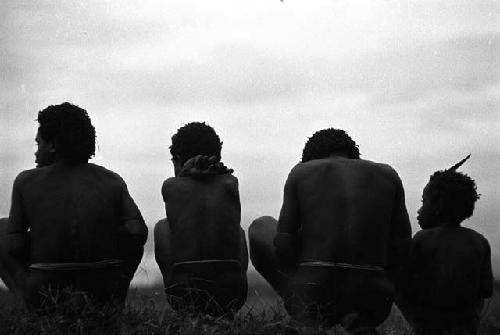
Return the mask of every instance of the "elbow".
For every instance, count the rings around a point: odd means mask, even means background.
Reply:
[[[30,247],[29,238],[27,233],[11,233],[8,240],[7,247],[8,254],[14,258],[20,260],[25,261],[29,261],[29,253]]]
[[[285,233],[278,233],[274,240],[274,244],[276,251],[276,253],[281,260],[286,263],[292,263],[296,262],[298,258],[297,237],[291,234]]]
[[[125,222],[121,229],[121,233],[129,237],[135,244],[140,245],[144,245],[147,239],[148,235],[148,229],[143,220],[135,219],[133,220],[129,220]]]
[[[483,281],[481,286],[480,293],[479,291],[480,298],[488,298],[492,297],[493,293],[493,282],[490,280],[486,281]]]

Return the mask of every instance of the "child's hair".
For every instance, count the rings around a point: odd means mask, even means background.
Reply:
[[[352,139],[344,130],[332,128],[328,128],[316,132],[308,140],[303,150],[302,157],[302,162],[306,162],[311,160],[325,158],[333,154],[342,154],[347,155],[348,158],[359,159],[360,155],[358,147]]]
[[[170,147],[170,151],[173,158],[179,158],[182,165],[189,159],[197,155],[215,156],[218,162],[220,161],[222,144],[219,137],[213,128],[203,122],[191,122],[178,129],[176,133],[172,137],[172,143]]]
[[[426,191],[432,202],[439,198],[443,203],[443,216],[457,224],[468,218],[473,214],[475,202],[481,197],[477,192],[477,188],[474,180],[467,175],[455,170],[460,166],[471,156],[469,156],[449,169],[437,171],[431,175],[430,179],[426,187]]]
[[[79,162],[87,162],[95,153],[95,141],[96,137],[95,130],[87,113],[84,109],[70,103],[66,102],[59,105],[51,105],[43,110],[38,112],[39,132],[40,136],[46,141],[54,141],[56,152],[61,158]]]

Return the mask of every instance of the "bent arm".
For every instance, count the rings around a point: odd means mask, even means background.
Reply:
[[[133,264],[132,267],[136,267],[140,262],[143,252],[143,247],[147,239],[148,233],[148,229],[137,206],[130,195],[124,181],[122,181],[121,198],[121,209],[119,233],[121,235],[119,248],[121,256],[127,262]]]
[[[400,179],[397,175],[396,180],[397,186],[394,201],[394,205],[392,213],[389,239],[387,272],[390,278],[395,282],[397,282],[401,269],[407,262],[409,255],[411,243],[411,227],[405,203],[404,189]]]
[[[9,236],[8,251],[11,256],[23,263],[29,263],[29,251],[30,247],[29,238],[29,224],[26,215],[21,192],[22,184],[21,176],[18,176],[14,182],[12,194],[12,198],[8,224],[7,233]]]
[[[479,298],[490,298],[493,294],[493,278],[491,260],[491,249],[488,242],[485,240],[486,253],[482,263],[480,283]]]
[[[291,263],[296,262],[300,253],[298,239],[298,234],[300,226],[298,196],[296,192],[296,187],[294,181],[293,170],[289,175],[284,187],[284,195],[283,202],[277,226],[277,234],[274,240],[274,245],[278,256],[284,263]]]

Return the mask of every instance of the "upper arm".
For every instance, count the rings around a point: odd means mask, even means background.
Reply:
[[[297,235],[298,231],[300,227],[300,223],[299,218],[300,218],[298,198],[296,182],[296,175],[292,169],[285,183],[284,189],[283,202],[278,222],[277,229],[278,233],[285,233],[295,235]]]
[[[400,289],[404,295],[411,299],[416,298],[418,291],[419,285],[421,281],[420,279],[421,265],[420,267],[421,260],[421,256],[419,239],[420,235],[416,234],[411,243],[408,260],[404,265],[399,284]]]
[[[491,260],[491,249],[488,241],[484,238],[485,254],[481,266],[480,298],[487,298],[492,296],[493,292],[493,278]]]
[[[161,191],[166,211],[167,213],[167,209],[169,201],[172,197],[172,194],[176,192],[174,191],[175,187],[174,188],[175,181],[175,177],[173,177],[166,180],[165,180],[162,186]],[[168,213],[167,215],[168,218]]]
[[[128,189],[125,182],[120,177],[120,200],[121,212],[120,222],[126,233],[130,235],[135,236],[140,243],[144,244],[147,238],[148,230],[140,211],[136,204],[129,193]]]
[[[402,182],[396,172],[394,178],[396,190],[395,190],[393,208],[391,216],[391,227],[390,238],[392,242],[398,245],[399,252],[407,255],[409,251],[411,240],[411,225],[405,203],[405,196]],[[402,258],[405,255],[401,255]]]
[[[9,215],[8,234],[25,233],[29,230],[29,223],[27,219],[23,201],[22,190],[23,179],[22,175],[18,175],[15,180],[13,186],[11,202],[11,206]]]

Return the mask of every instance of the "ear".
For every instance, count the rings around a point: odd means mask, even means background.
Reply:
[[[444,210],[444,203],[443,199],[439,198],[435,200],[433,206],[435,215],[439,217],[440,216],[443,214]]]

